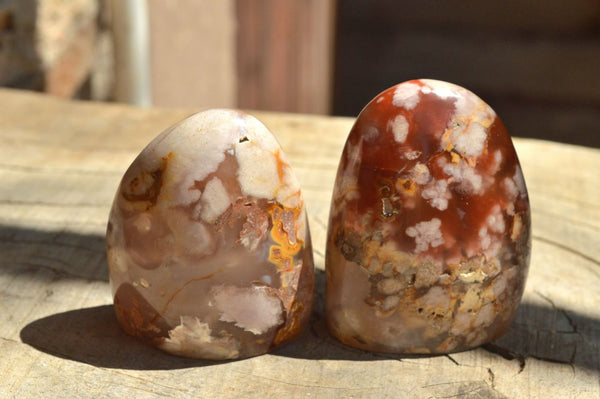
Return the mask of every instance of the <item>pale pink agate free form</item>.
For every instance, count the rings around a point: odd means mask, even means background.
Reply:
[[[276,140],[263,124],[250,115],[230,110],[210,110],[193,115],[169,128],[153,140],[140,154],[125,173],[114,199],[107,230],[107,247],[110,279],[118,322],[126,332],[169,353],[204,359],[234,359],[262,354],[294,338],[308,323],[313,301],[313,263],[310,237],[301,189],[287,159]]]

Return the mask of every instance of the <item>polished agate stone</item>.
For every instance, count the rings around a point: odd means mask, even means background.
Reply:
[[[262,354],[294,338],[308,322],[313,300],[313,261],[305,207],[298,182],[280,146],[265,126],[252,116],[232,110],[211,110],[193,115],[169,128],[153,140],[138,156],[124,175],[114,199],[107,230],[107,248],[110,279],[118,322],[126,332],[169,353],[203,359],[234,359]]]
[[[514,316],[524,289],[530,254],[530,208],[524,179],[512,142],[501,120],[490,107],[470,91],[449,83],[432,80],[415,80],[400,84],[381,93],[363,109],[350,132],[340,162],[331,205],[326,256],[326,310],[328,326],[333,335],[345,344],[367,350],[400,353],[446,353],[474,347],[497,338],[507,330]]]

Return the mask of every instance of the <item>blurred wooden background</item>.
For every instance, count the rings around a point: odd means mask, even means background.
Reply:
[[[568,142],[600,147],[600,0],[529,0],[482,1],[476,0],[425,1],[414,0],[361,2],[354,0],[339,0],[337,10],[335,89],[333,113],[353,116],[381,90],[405,80],[423,77],[446,80],[469,88],[489,103],[502,118],[512,135]]]
[[[148,104],[169,107],[223,107],[356,116],[363,106],[380,91],[405,80],[424,77],[451,81],[473,90],[496,109],[513,135],[600,147],[600,0],[547,0],[488,2],[473,0],[424,1],[298,0],[145,0],[148,44]],[[141,73],[122,60],[137,48],[124,46],[133,20],[122,17],[123,4],[141,4],[139,0],[0,0],[0,85],[37,90],[69,98],[129,101],[122,88]]]

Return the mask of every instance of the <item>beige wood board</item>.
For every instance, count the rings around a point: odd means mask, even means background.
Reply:
[[[141,109],[126,106],[68,101],[0,88],[0,397],[122,397],[153,398],[157,397],[366,398],[600,398],[600,150],[533,140],[514,139],[531,196],[533,215],[533,250],[530,273],[522,306],[508,334],[483,348],[446,356],[412,357],[370,353],[345,347],[329,336],[324,325],[324,248],[331,190],[342,147],[353,120],[345,118],[253,112],[278,138],[301,182],[309,212],[317,270],[317,302],[311,325],[299,340],[267,355],[239,361],[217,363],[174,357],[138,343],[120,330],[113,315],[104,248],[104,230],[111,201],[122,173],[146,143],[168,126],[193,112],[189,110]]]

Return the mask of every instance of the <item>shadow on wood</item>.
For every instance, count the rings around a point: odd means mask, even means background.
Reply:
[[[76,233],[63,230],[39,230],[6,225],[0,225],[0,251],[2,255],[0,262],[0,272],[5,273],[11,273],[23,275],[33,278],[39,273],[51,272],[52,280],[69,279],[83,279],[108,282],[108,272],[106,261],[105,239],[102,235]]]
[[[600,371],[600,320],[591,318],[569,311],[538,306],[525,303],[520,307],[515,320],[507,333],[499,339],[474,350],[485,350],[510,361],[515,360],[519,362],[521,372],[525,367],[529,358],[580,367]],[[383,353],[372,353],[345,346],[337,341],[328,334],[323,313],[315,313],[309,330],[304,332],[300,339],[274,352],[276,355],[295,358],[343,360],[375,360],[388,359],[400,361],[425,357],[420,355],[399,355]],[[568,313],[568,327],[564,328],[563,319]]]
[[[224,363],[189,359],[170,355],[145,345],[121,331],[114,315],[112,306],[107,305],[96,307],[79,309],[44,317],[29,324],[22,329],[20,335],[23,342],[39,350],[60,357],[101,367],[144,370],[173,369],[218,365]],[[600,320],[556,307],[548,298],[549,307],[526,303],[522,304],[510,329],[503,337],[476,350],[487,351],[511,361],[519,361],[521,372],[525,367],[529,358],[581,367],[600,372]],[[297,340],[273,352],[273,355],[300,359],[365,361],[392,360],[400,361],[424,357],[366,352],[345,346],[331,337],[327,331],[323,310],[325,281],[325,272],[316,269],[316,304],[310,326]]]
[[[492,343],[484,346],[485,349],[510,360],[517,359],[521,362],[521,368],[525,366],[527,357],[550,362],[582,367],[600,372],[600,320],[580,314],[574,311],[557,307],[549,300],[551,307],[543,307],[526,303],[522,304],[517,313],[516,317],[507,333]]]
[[[221,364],[226,362],[211,362],[174,356],[148,346],[129,336],[121,330],[118,324],[111,305],[94,307],[74,310],[56,314],[39,319],[25,326],[20,333],[21,341],[41,351],[62,358],[85,363],[99,367],[141,370],[156,370],[177,369]]]
[[[570,309],[563,309],[555,306],[551,299],[543,297],[549,305],[548,307],[529,303],[522,303],[508,332],[499,339],[476,350],[484,350],[500,356],[507,360],[515,360],[519,362],[521,371],[525,368],[528,358],[586,368],[591,370],[600,371],[600,318],[595,318],[580,314]],[[324,302],[325,280],[324,271],[316,270],[316,303],[310,327],[298,340],[274,352],[276,355],[296,358],[344,360],[367,360],[390,359],[399,360],[423,357],[380,353],[372,353],[348,347],[340,343],[330,336],[326,326],[323,307]]]

